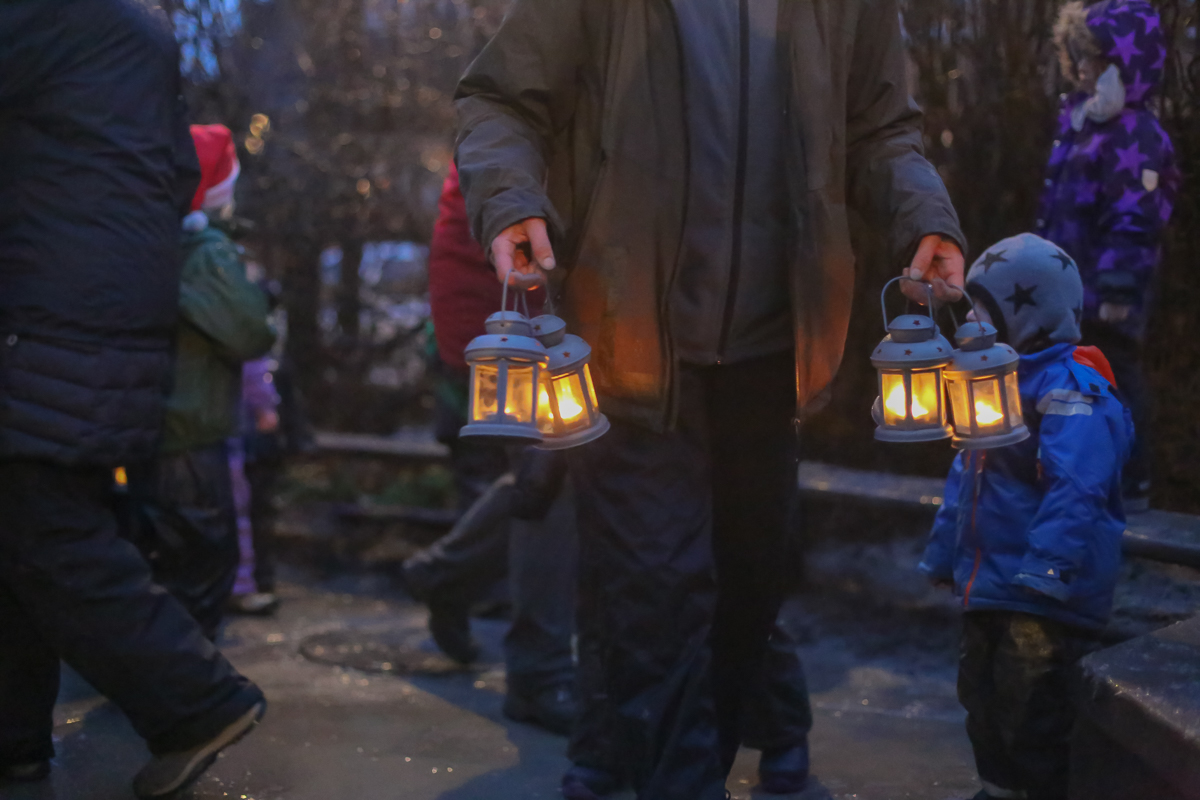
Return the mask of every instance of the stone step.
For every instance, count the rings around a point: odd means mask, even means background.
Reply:
[[[1146,798],[1157,800],[1200,800],[1200,616],[1096,653],[1081,662],[1082,685],[1079,697],[1081,714],[1072,748],[1071,800],[1124,800]]]
[[[873,504],[902,506],[911,509],[926,509],[932,514],[942,505],[944,482],[940,479],[898,475],[853,469],[815,462],[803,462],[799,469],[799,484],[802,491],[809,495],[843,499]],[[1200,517],[1167,511],[1152,510],[1130,516],[1122,547],[1128,555],[1200,569]]]

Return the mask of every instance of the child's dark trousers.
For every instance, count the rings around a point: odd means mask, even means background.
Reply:
[[[1027,613],[1000,611],[980,611],[965,613],[960,652],[958,698],[968,713],[967,731],[973,747],[978,773],[989,796],[996,798],[1025,798],[1029,800],[1066,800],[1069,758],[1068,742],[1075,717],[1071,687],[1074,664],[1098,646],[1097,633]]]

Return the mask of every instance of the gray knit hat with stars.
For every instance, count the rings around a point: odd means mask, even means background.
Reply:
[[[986,308],[999,332],[999,338],[1021,353],[1035,352],[1059,343],[1077,343],[1081,337],[1080,327],[1083,305],[1083,289],[1077,265],[1063,250],[1047,240],[1032,234],[1023,234],[1001,241],[989,248],[972,266],[967,276],[967,293]]]

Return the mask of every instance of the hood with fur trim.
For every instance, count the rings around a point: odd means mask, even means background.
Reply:
[[[1056,38],[1061,50],[1098,56],[1117,67],[1126,90],[1126,106],[1142,107],[1161,87],[1167,55],[1167,43],[1158,12],[1145,0],[1104,0],[1084,8],[1081,3],[1072,3],[1064,8],[1056,29]]]

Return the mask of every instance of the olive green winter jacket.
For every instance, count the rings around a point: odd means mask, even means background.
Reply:
[[[265,355],[274,343],[275,333],[268,321],[267,296],[249,280],[235,244],[221,231],[211,226],[200,231],[183,233],[184,260],[180,291],[180,322],[176,338],[174,386],[168,398],[162,452],[172,454],[219,442],[239,432],[242,362]]]
[[[671,0],[516,0],[502,28],[465,75],[458,89],[459,135],[456,158],[475,236],[489,244],[504,228],[535,215],[549,220],[558,258],[568,275],[558,289],[570,326],[594,346],[593,373],[605,412],[658,429],[671,424],[678,362],[671,338],[667,306],[677,274],[688,192],[689,162],[679,30]],[[925,234],[941,233],[963,244],[959,223],[939,175],[923,155],[922,116],[907,92],[905,57],[896,0],[780,0],[779,30],[788,139],[784,169],[793,206],[788,252],[797,359],[797,399],[800,410],[817,404],[840,364],[853,298],[854,260],[846,219],[851,206],[885,236],[898,270]]]

